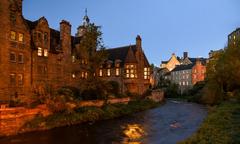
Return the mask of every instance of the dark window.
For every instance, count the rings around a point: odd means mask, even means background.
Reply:
[[[23,63],[24,61],[24,57],[22,53],[21,52],[18,56],[18,61],[19,63]]]
[[[10,85],[16,85],[16,74],[12,73],[11,75],[10,73]]]
[[[18,85],[21,86],[23,85],[23,74],[18,74]]]
[[[44,45],[47,46],[48,42],[48,35],[45,31],[44,36]]]
[[[10,55],[10,61],[15,62],[16,62],[16,54],[13,52],[11,52]]]

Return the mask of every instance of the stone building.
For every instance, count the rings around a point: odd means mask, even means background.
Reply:
[[[75,51],[77,49],[82,50],[79,46],[80,41],[85,31],[84,27],[90,22],[88,17],[86,14],[83,20],[83,24],[79,26],[77,34],[74,36],[71,35],[71,24],[63,19],[60,23],[60,30],[55,30],[50,27],[46,18],[42,17],[36,21],[32,21],[25,19],[22,13],[22,0],[0,0],[0,15],[1,19],[0,24],[1,29],[0,32],[0,74],[0,101],[8,101],[14,98],[26,98],[30,96],[34,93],[44,94],[47,87],[50,87],[56,89],[63,86],[72,86],[77,87],[79,82],[84,78],[86,78],[88,73],[82,70],[81,66],[87,65],[87,61],[83,60],[80,64],[76,62]],[[104,76],[106,71],[106,75],[105,79],[118,81],[122,87],[122,92],[128,91],[142,94],[150,84],[149,80],[150,68],[146,57],[142,49],[140,36],[138,36],[136,40],[136,45],[128,46],[120,48],[106,50],[109,54],[108,61],[109,65],[102,70],[102,76]],[[80,72],[81,76],[77,76],[75,73],[76,71]],[[100,70],[98,75],[101,77]]]
[[[110,81],[115,81],[119,82],[122,93],[123,92],[129,91],[129,92],[141,94],[143,93],[149,88],[150,84],[150,76],[151,72],[149,63],[143,51],[142,46],[142,41],[140,36],[138,35],[136,38],[136,43],[135,45],[125,46],[117,48],[109,49],[106,50],[108,54],[108,59],[104,65],[100,67],[98,75],[104,79]]]
[[[240,40],[240,28],[237,28],[235,31],[231,32],[228,36],[228,45],[236,45],[238,40],[239,42]]]
[[[193,63],[185,65],[180,65],[176,67],[176,68],[171,71],[171,81],[179,85],[179,86],[181,93],[189,89],[198,82],[203,81],[204,81],[205,77],[206,69],[206,67],[200,59],[199,59],[194,63]]]
[[[162,61],[161,65],[160,66],[161,69],[166,68],[169,70],[167,71],[171,71],[177,66],[175,65],[180,65],[180,58],[175,55],[175,53],[173,53],[171,57],[168,61]]]

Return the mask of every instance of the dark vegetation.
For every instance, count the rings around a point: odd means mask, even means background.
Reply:
[[[202,103],[213,106],[210,109],[209,114],[201,126],[197,133],[182,143],[187,144],[193,144],[197,143],[202,144],[208,144],[217,143],[219,144],[240,143],[240,70],[240,44],[239,39],[235,44],[231,44],[221,52],[220,52],[208,63],[207,70],[207,77],[206,82],[199,95],[197,98]]]
[[[33,120],[27,123],[23,128],[24,131],[33,130],[46,129],[50,129],[56,127],[70,125],[86,122],[93,122],[98,120],[102,120],[116,118],[125,115],[133,114],[133,113],[145,110],[159,106],[159,103],[154,102],[150,100],[145,99],[143,100],[135,100],[131,101],[127,104],[114,104],[112,105],[106,104],[102,107],[98,108],[99,107],[84,107],[78,108],[70,112],[66,111],[61,111],[54,113],[54,114],[47,117],[44,117],[40,115],[38,116]]]

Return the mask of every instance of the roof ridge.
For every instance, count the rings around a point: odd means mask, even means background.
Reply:
[[[135,45],[127,45],[129,46],[124,46],[113,48],[109,48],[105,50],[112,50],[124,48],[128,48],[133,46],[137,46]]]

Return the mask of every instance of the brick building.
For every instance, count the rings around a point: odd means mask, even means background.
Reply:
[[[83,35],[85,30],[84,27],[89,23],[89,19],[86,14],[83,20],[83,24],[79,26],[77,34],[74,36],[71,35],[71,24],[64,20],[60,22],[60,31],[56,30],[49,27],[48,21],[43,17],[35,21],[31,21],[24,18],[22,12],[22,0],[0,0],[0,15],[1,19],[0,24],[1,29],[0,32],[0,74],[0,101],[7,101],[15,97],[24,98],[31,95],[33,92],[38,93],[45,93],[44,89],[47,87],[51,87],[55,89],[64,86],[72,86],[77,87],[79,82],[83,79],[87,77],[87,71],[82,71],[81,67],[88,64],[83,59],[81,64],[75,62],[76,58],[74,53],[78,49],[82,50],[79,46],[80,40]],[[98,76],[105,78],[107,80],[115,80],[119,82],[122,87],[122,92],[128,91],[142,94],[147,89],[150,84],[149,80],[150,70],[148,61],[142,49],[140,36],[138,36],[136,40],[136,45],[128,46],[120,48],[106,50],[109,54],[107,67],[100,67]],[[80,76],[75,74],[76,71],[80,72]]]

